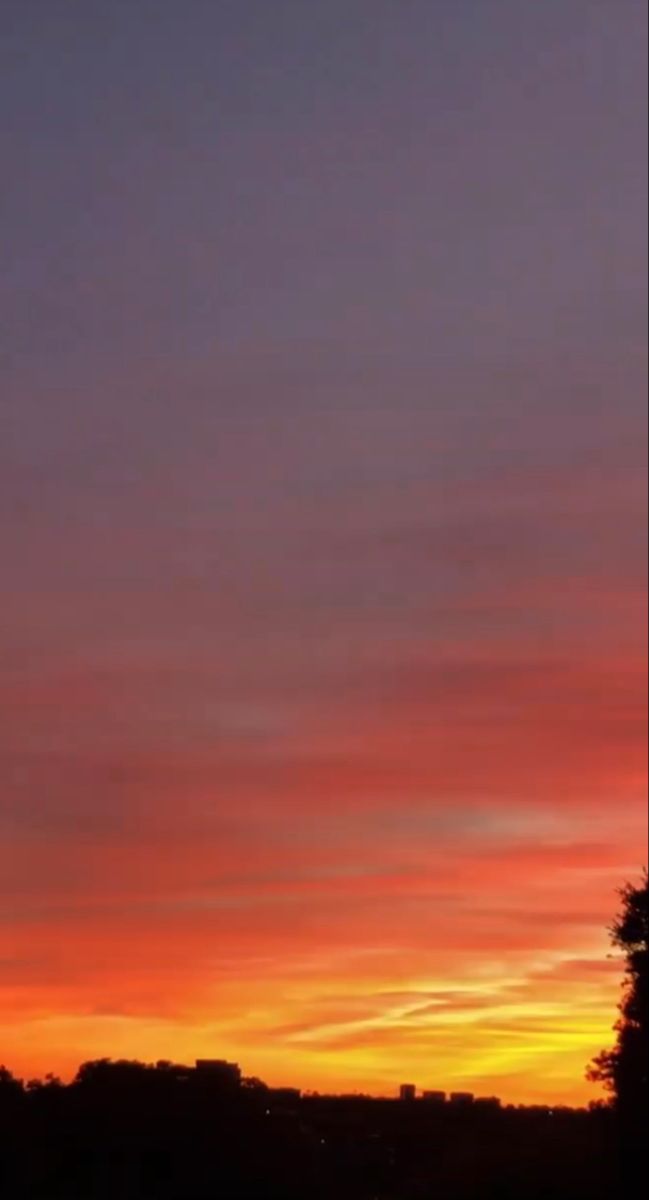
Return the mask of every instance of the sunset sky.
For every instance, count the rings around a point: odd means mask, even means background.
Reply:
[[[4,0],[1,6],[0,519],[1,531],[0,1060],[24,1077],[55,1069],[67,1078],[85,1057],[232,1058],[269,1083],[392,1094],[401,1082],[498,1094],[507,1100],[583,1102],[598,1094],[583,1078],[589,1057],[610,1041],[621,974],[606,945],[618,884],[639,874],[645,855],[645,0],[637,0]]]

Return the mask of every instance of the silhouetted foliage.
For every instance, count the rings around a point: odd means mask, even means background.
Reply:
[[[646,1132],[649,1115],[648,1094],[648,1067],[649,1047],[647,1023],[648,1014],[649,918],[649,885],[646,871],[640,885],[627,884],[620,890],[621,908],[610,930],[612,943],[615,948],[623,951],[625,958],[625,973],[619,1019],[616,1024],[617,1038],[615,1046],[600,1053],[590,1066],[588,1075],[591,1080],[602,1083],[610,1093],[618,1115],[622,1152],[631,1173],[639,1172],[643,1165],[646,1173]]]
[[[0,1065],[0,1092],[3,1097],[22,1093],[22,1082],[16,1079],[8,1069],[4,1065]]]

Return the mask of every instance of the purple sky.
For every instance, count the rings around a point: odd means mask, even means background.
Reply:
[[[610,910],[613,885],[637,865],[644,826],[641,775],[645,499],[645,4],[634,0],[4,0],[0,17],[2,152],[0,297],[2,597],[2,836],[7,907],[18,948],[0,955],[0,1032],[40,1045],[38,1064],[61,1043],[28,1025],[48,1017],[72,1022],[68,1053],[98,1048],[82,1024],[100,982],[92,963],[61,998],[74,970],[56,955],[62,932],[81,957],[95,902],[115,917],[107,939],[123,959],[119,922],[132,920],[149,946],[157,942],[133,879],[150,879],[159,903],[197,908],[272,845],[282,880],[341,877],[331,901],[331,942],[342,953],[334,912],[355,872],[407,876],[420,852],[444,881],[435,900],[451,931],[456,884],[443,876],[451,849],[524,846],[553,863],[557,843],[572,849],[532,957],[553,946],[555,914],[572,901],[577,868],[590,922],[580,948],[586,957]],[[194,988],[207,995],[202,913],[179,937],[191,950]],[[372,1061],[341,1060],[336,1081],[386,1082],[380,1044]],[[228,947],[245,975],[262,928],[254,911]],[[303,953],[290,904],[273,927],[282,960]],[[346,933],[361,954],[374,938],[369,902]],[[413,922],[406,897],[390,897],[399,951]],[[185,895],[181,845],[204,900]],[[131,1011],[127,968],[113,1003]],[[512,909],[536,911],[533,893],[518,895]],[[149,966],[158,988],[166,949]],[[492,944],[512,948],[499,924]]]

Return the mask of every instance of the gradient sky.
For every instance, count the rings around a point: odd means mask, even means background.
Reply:
[[[2,597],[0,923],[0,1059],[22,1074],[70,1070],[88,1056],[232,1057],[269,1082],[389,1093],[406,1078],[428,1087],[469,1087],[515,1100],[583,1101],[595,1093],[583,1080],[585,1062],[610,1039],[620,968],[605,957],[616,887],[644,861],[645,491],[645,0],[3,0],[0,13],[2,148],[0,300]]]

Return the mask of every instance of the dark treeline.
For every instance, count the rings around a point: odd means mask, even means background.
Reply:
[[[323,1097],[269,1089],[257,1081],[231,1082],[205,1072],[169,1064],[112,1063],[105,1061],[85,1064],[67,1087],[53,1078],[23,1086],[5,1072],[0,1079],[0,1194],[8,1200],[241,1200],[479,1200],[599,1200],[620,1194],[615,1172],[615,1126],[613,1110],[604,1106],[588,1111],[439,1104],[353,1097]]]
[[[602,1083],[610,1094],[616,1123],[616,1135],[625,1190],[629,1193],[646,1189],[648,1172],[647,1131],[649,1124],[649,1094],[648,1077],[649,1055],[649,880],[646,871],[640,885],[627,884],[620,891],[621,907],[609,930],[613,947],[624,954],[624,975],[614,1047],[601,1052],[591,1065],[588,1075],[591,1080]]]

